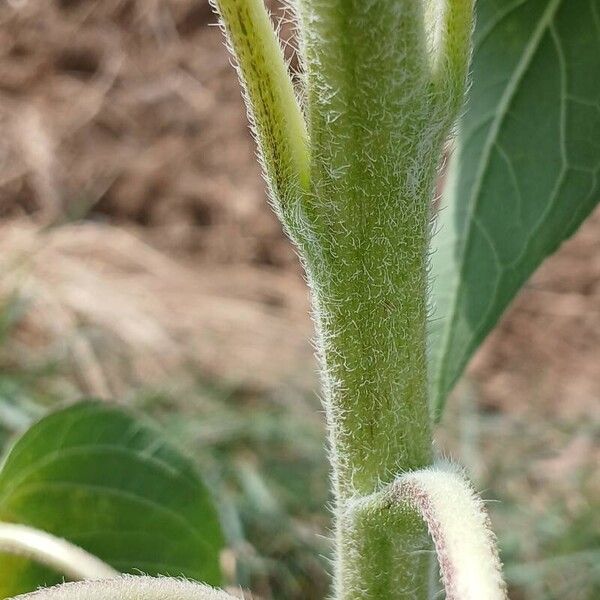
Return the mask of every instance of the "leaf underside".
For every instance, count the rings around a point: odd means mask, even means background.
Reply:
[[[67,539],[103,560],[122,573],[183,576],[213,584],[220,584],[219,553],[223,544],[218,518],[207,490],[199,478],[192,463],[166,442],[155,428],[117,407],[97,402],[85,402],[48,415],[26,432],[16,443],[6,458],[0,472],[0,520],[28,525]],[[0,599],[62,582],[62,576],[21,557],[0,554]]]
[[[471,89],[467,109],[461,122],[443,205],[438,221],[439,232],[434,239],[432,260],[434,315],[430,331],[430,372],[432,413],[438,419],[447,396],[475,350],[491,330],[522,285],[543,260],[576,230],[600,199],[600,0],[479,0],[474,45]]]

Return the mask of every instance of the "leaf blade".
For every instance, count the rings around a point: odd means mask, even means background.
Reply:
[[[594,140],[600,139],[600,3],[596,0],[506,0],[495,2],[479,2],[473,62],[473,83],[469,108],[461,122],[457,147],[445,196],[446,208],[439,217],[440,233],[434,240],[433,292],[438,320],[433,322],[430,333],[430,390],[434,417],[440,416],[445,399],[476,348],[496,323],[516,293],[536,267],[575,231],[599,200],[600,147]]]
[[[86,402],[56,412],[42,419],[20,438],[7,456],[0,471],[0,519],[28,525],[67,539],[123,572],[183,576],[216,584],[220,583],[219,552],[223,544],[219,522],[210,497],[193,464],[169,444],[154,427],[139,420],[120,408],[97,402]],[[40,585],[52,585],[61,581],[60,575],[20,557],[3,556],[0,566],[0,597],[8,597],[34,589]]]

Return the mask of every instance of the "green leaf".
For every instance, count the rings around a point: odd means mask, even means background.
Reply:
[[[28,525],[64,538],[92,553],[121,572],[183,576],[213,584],[220,584],[219,553],[223,545],[219,521],[209,494],[191,462],[165,441],[157,429],[120,408],[99,402],[84,402],[49,415],[30,428],[16,443],[5,460],[0,473],[0,520]],[[0,555],[0,599],[61,582],[60,575],[20,557]]]
[[[432,410],[438,418],[444,402],[471,355],[497,322],[509,303],[536,267],[576,230],[600,199],[600,0],[480,0],[474,43],[473,80],[468,107],[460,125],[458,141],[434,244],[433,267],[433,298],[436,306],[430,334],[430,373]]]

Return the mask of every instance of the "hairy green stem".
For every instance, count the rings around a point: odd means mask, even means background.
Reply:
[[[210,0],[220,15],[231,50],[236,59],[238,73],[243,86],[250,120],[258,145],[265,175],[274,207],[285,221],[284,213],[289,212],[300,194],[309,187],[309,160],[305,122],[296,98],[281,49],[263,0]]]
[[[369,493],[402,471],[418,468],[431,462],[431,448],[426,387],[427,262],[431,203],[442,143],[455,116],[455,98],[447,92],[440,95],[428,50],[424,5],[422,0],[341,1],[301,0],[301,9],[304,52],[306,58],[312,194],[305,201],[309,243],[302,248],[314,297],[331,433],[336,486],[340,499]]]
[[[467,71],[470,62],[471,48],[471,39],[474,26],[474,21],[473,17],[475,0],[446,0],[445,11],[441,20],[441,32],[440,49],[435,68],[435,80],[440,88],[440,93],[453,100],[452,111],[459,111],[462,105]]]
[[[18,596],[12,600],[236,600],[233,596],[207,586],[187,581],[168,578],[157,578],[141,576],[122,576],[117,578],[98,581],[70,583],[36,591],[32,593]]]
[[[469,56],[472,0],[298,0],[302,59],[305,69],[307,137],[288,130],[299,141],[308,139],[307,162],[295,161],[292,142],[282,143],[281,125],[301,111],[294,103],[274,101],[278,94],[263,91],[283,89],[272,82],[283,78],[280,58],[271,65],[264,49],[273,45],[273,32],[265,24],[266,13],[258,11],[259,0],[218,0],[218,5],[238,61],[272,190],[291,189],[297,193],[278,198],[282,222],[298,246],[311,288],[328,423],[336,515],[335,598],[339,600],[387,600],[429,597],[429,563],[427,530],[414,513],[395,520],[393,537],[376,524],[357,523],[349,506],[393,481],[399,473],[421,469],[433,461],[427,394],[426,336],[430,207],[444,141],[462,103]],[[302,162],[301,170],[286,166]]]
[[[383,539],[394,539],[397,529],[405,529],[407,520],[412,516],[418,516],[423,520],[434,543],[446,600],[506,600],[506,587],[503,580],[496,543],[483,502],[476,494],[460,469],[449,463],[442,463],[433,467],[404,474],[381,491],[350,503],[348,508],[358,529],[381,531]]]
[[[309,134],[311,142],[312,196],[307,199],[306,213],[315,243],[305,249],[309,279],[313,290],[330,435],[330,448],[337,505],[335,597],[341,600],[424,598],[428,597],[428,543],[423,523],[409,515],[395,524],[395,540],[377,527],[356,526],[345,507],[357,497],[371,494],[403,472],[415,470],[431,463],[432,455],[427,396],[426,333],[427,305],[427,268],[431,202],[443,142],[454,119],[463,93],[448,79],[464,77],[468,55],[465,51],[460,74],[452,71],[457,61],[444,53],[457,48],[443,43],[432,57],[429,33],[436,25],[449,30],[457,21],[449,4],[440,24],[427,23],[423,0],[342,1],[301,0],[303,44],[307,68]]]

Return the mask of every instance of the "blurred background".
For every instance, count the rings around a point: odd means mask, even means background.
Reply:
[[[328,594],[329,521],[327,467],[307,292],[296,256],[268,206],[235,76],[207,0],[0,0],[0,442],[4,444],[55,403],[87,396],[112,398],[150,413],[194,456],[223,499],[220,506],[229,543],[223,562],[229,583],[240,585],[264,599],[323,599]],[[600,215],[598,211],[529,282],[490,339],[481,348],[453,396],[436,441],[440,452],[462,462],[488,502],[514,600],[600,598]],[[286,41],[293,35],[279,4],[272,3]]]

